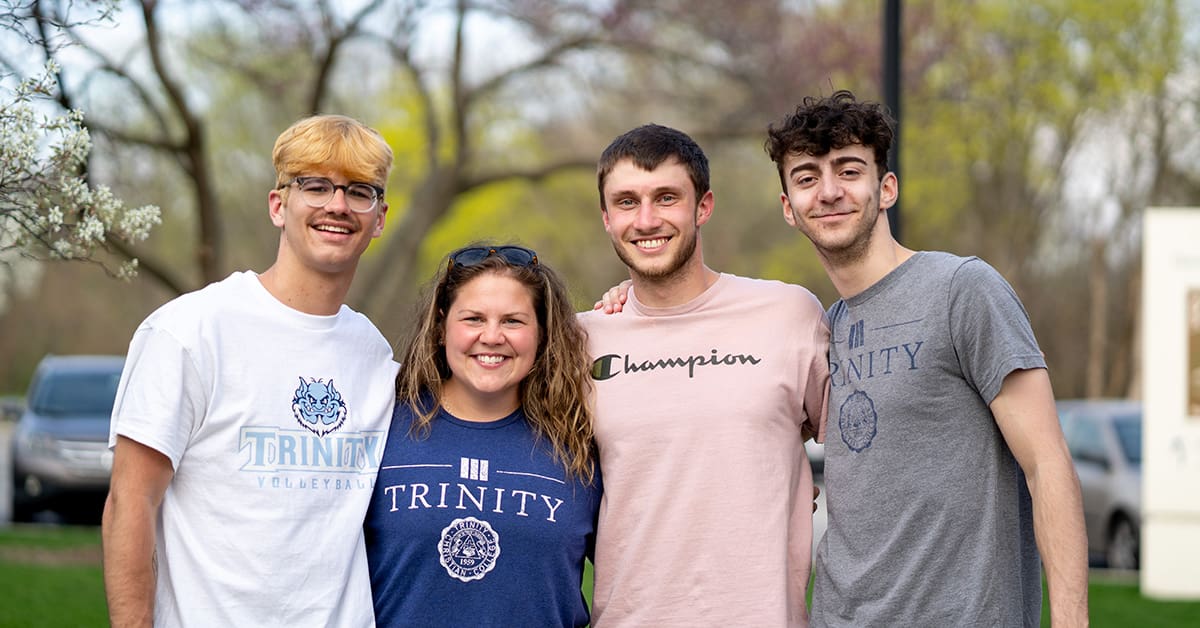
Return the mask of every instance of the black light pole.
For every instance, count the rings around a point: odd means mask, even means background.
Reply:
[[[885,0],[885,8],[883,24],[883,45],[882,50],[883,88],[885,105],[889,108],[896,121],[895,136],[889,156],[889,168],[899,179],[900,173],[901,106],[900,83],[901,53],[901,0]],[[896,240],[900,241],[901,228],[900,203],[899,199],[887,212],[892,235]]]

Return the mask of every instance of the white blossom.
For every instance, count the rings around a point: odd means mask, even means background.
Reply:
[[[15,88],[0,87],[0,263],[10,263],[14,255],[25,258],[77,260],[92,259],[113,237],[129,243],[142,242],[161,221],[160,208],[150,205],[130,209],[104,185],[90,186],[81,174],[91,148],[91,140],[81,111],[73,110],[57,115],[41,113],[50,110],[56,83],[57,64],[51,60],[38,75],[20,81]],[[120,264],[113,274],[126,277],[136,274],[136,259]]]

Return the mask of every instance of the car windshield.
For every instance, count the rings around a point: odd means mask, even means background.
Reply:
[[[1114,425],[1121,449],[1127,461],[1135,465],[1140,465],[1142,461],[1142,442],[1141,417],[1136,415],[1115,416]]]
[[[39,414],[50,416],[63,415],[96,414],[106,415],[111,413],[115,398],[120,376],[120,372],[92,372],[88,373],[58,373],[43,380],[39,386],[34,408]]]

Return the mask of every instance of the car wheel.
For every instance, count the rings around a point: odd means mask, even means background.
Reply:
[[[1139,537],[1136,525],[1125,516],[1118,516],[1110,529],[1106,552],[1106,560],[1108,567],[1113,569],[1134,570],[1138,568],[1139,560]]]
[[[25,523],[33,521],[34,510],[29,499],[24,493],[23,487],[18,485],[13,487],[13,495],[11,517],[12,522],[17,523]]]

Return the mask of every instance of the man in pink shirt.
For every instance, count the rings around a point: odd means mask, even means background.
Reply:
[[[598,172],[602,219],[618,256],[629,269],[632,286],[621,314],[581,313],[589,334],[597,390],[596,431],[605,486],[597,537],[593,622],[595,626],[689,626],[704,625],[805,626],[805,593],[811,564],[813,476],[803,449],[804,433],[820,431],[827,399],[829,334],[819,301],[803,287],[715,272],[704,264],[700,230],[715,210],[705,154],[689,136],[668,127],[645,125],[616,138],[601,156]]]

